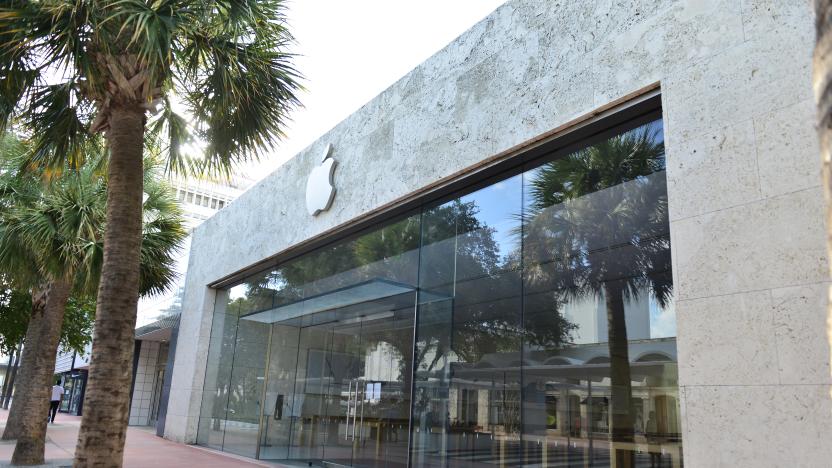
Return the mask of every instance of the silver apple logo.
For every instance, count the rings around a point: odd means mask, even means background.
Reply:
[[[320,165],[314,168],[307,180],[306,191],[306,201],[307,209],[310,215],[314,216],[329,208],[334,198],[335,193],[335,189],[333,185],[333,174],[337,162],[330,156],[332,152],[332,145],[328,144],[323,154]]]

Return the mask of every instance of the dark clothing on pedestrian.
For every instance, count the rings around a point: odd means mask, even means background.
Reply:
[[[54,423],[56,414],[58,410],[60,404],[60,400],[54,400],[50,402],[50,420],[53,424]]]

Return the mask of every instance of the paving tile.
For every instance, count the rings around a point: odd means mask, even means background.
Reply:
[[[189,468],[195,466],[203,468],[248,467],[280,467],[284,465],[266,463],[235,456],[199,447],[180,444],[158,437],[152,428],[142,427],[128,427],[123,468],[145,468],[149,466],[156,468]],[[49,424],[47,432],[46,457],[47,463],[41,467],[63,467],[71,465],[81,418],[59,413],[54,424]],[[0,468],[9,466],[14,447],[14,441],[0,441]],[[4,428],[8,413],[6,410],[0,410],[0,432]]]

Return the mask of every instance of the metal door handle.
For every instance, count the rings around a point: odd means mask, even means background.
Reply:
[[[352,398],[352,381],[349,382],[346,409],[346,419],[345,436],[345,440],[350,440],[350,406]]]
[[[361,400],[360,420],[360,424],[358,436],[359,440],[362,440],[363,436],[363,425],[364,409],[365,401],[367,400],[366,389],[366,380],[362,388],[364,389],[364,393]]]
[[[359,379],[355,379],[355,387],[356,385],[355,394],[355,398],[353,408],[354,409],[353,414],[352,436],[352,440],[355,441],[356,433],[356,425],[358,409],[358,403],[359,383]]]
[[[276,398],[273,418],[276,420],[281,420],[283,415],[284,395],[280,394]]]

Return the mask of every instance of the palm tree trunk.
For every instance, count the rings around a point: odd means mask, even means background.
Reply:
[[[110,123],[107,139],[111,152],[108,169],[108,192],[102,273],[99,288],[89,377],[74,464],[75,468],[94,466],[121,467],[129,413],[129,397],[139,285],[143,181],[142,158],[145,119],[143,109],[115,107],[111,110]]]
[[[33,373],[36,350],[40,347],[39,340],[43,334],[41,329],[43,325],[41,318],[45,315],[46,302],[48,294],[48,286],[32,289],[32,308],[22,351],[20,368],[18,372],[14,402],[11,407],[5,428],[1,440],[17,439],[21,432],[24,415],[23,408],[28,406],[27,400],[31,395],[31,387],[34,377]]]
[[[827,251],[832,261],[832,0],[815,0],[816,30],[816,44],[813,61],[813,84],[817,106],[818,130],[822,163],[822,170],[823,188],[826,201],[827,239]],[[827,306],[828,341],[832,346],[832,301]],[[832,294],[832,286],[830,286],[829,294]]]
[[[11,397],[14,391],[17,373],[19,367],[21,355],[22,347],[22,343],[17,348],[15,355],[15,360],[13,368],[9,378],[8,387],[4,390],[3,409],[8,409],[10,403]]]
[[[613,442],[632,443],[634,439],[634,432],[631,397],[632,393],[630,365],[624,303],[624,281],[617,280],[604,283],[604,289],[607,315],[608,337],[608,345],[610,357],[611,397],[610,407],[611,423],[611,434]],[[617,449],[612,452],[615,458],[613,466],[620,468],[629,468],[634,466],[634,451],[626,449]]]
[[[29,364],[33,366],[29,373],[31,379],[27,391],[28,395],[21,407],[22,417],[20,429],[11,461],[13,465],[38,465],[44,463],[45,442],[47,423],[45,418],[49,411],[51,389],[55,366],[55,358],[60,339],[64,315],[72,284],[65,280],[57,280],[50,283],[45,292],[45,306],[39,309],[42,313],[40,317],[32,316],[29,321],[35,320],[41,323],[37,347],[32,349],[30,354],[32,358]]]

